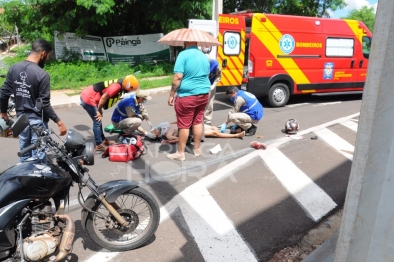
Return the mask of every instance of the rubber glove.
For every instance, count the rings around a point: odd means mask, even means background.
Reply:
[[[227,124],[226,123],[222,123],[224,124],[220,125],[220,132],[223,133],[224,133],[227,127]]]
[[[236,130],[238,127],[237,123],[236,125],[235,123],[231,128],[231,130]]]
[[[152,139],[156,139],[156,135],[154,135],[154,134],[150,132],[146,132],[145,135],[147,137],[151,138]]]

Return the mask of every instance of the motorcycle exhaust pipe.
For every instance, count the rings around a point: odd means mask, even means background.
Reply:
[[[54,261],[59,261],[65,258],[72,250],[73,242],[75,234],[75,227],[73,219],[68,215],[66,214],[61,214],[55,216],[59,218],[60,219],[66,220],[66,227],[64,232],[63,233],[59,247],[59,252]]]

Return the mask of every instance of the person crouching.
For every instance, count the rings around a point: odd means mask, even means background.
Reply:
[[[115,129],[119,129],[125,134],[132,134],[136,129],[146,136],[153,139],[157,137],[152,134],[152,133],[145,130],[141,127],[142,121],[146,120],[151,128],[153,128],[153,126],[149,120],[149,117],[146,109],[143,104],[148,100],[151,100],[151,96],[144,90],[138,90],[135,94],[131,94],[125,97],[117,106],[113,112],[111,120]]]

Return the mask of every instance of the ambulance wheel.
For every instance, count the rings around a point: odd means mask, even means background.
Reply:
[[[283,83],[276,83],[270,88],[269,93],[267,98],[267,102],[273,107],[281,107],[285,106],[289,99],[290,95],[289,89],[287,85]]]

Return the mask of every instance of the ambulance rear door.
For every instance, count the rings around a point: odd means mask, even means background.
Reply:
[[[194,19],[190,19],[189,22],[188,28],[190,28],[202,30],[207,32],[216,38],[217,38],[217,30],[218,32],[217,26],[217,22],[214,20],[208,20]],[[217,47],[215,46],[213,47],[211,47],[208,54],[211,59],[216,59],[217,53]]]
[[[218,84],[218,86],[241,86],[242,84],[244,69],[245,52],[246,34],[245,18],[242,16],[221,14],[219,17],[219,30],[218,39],[221,44],[218,49],[217,59],[222,68],[222,76],[221,80]]]

